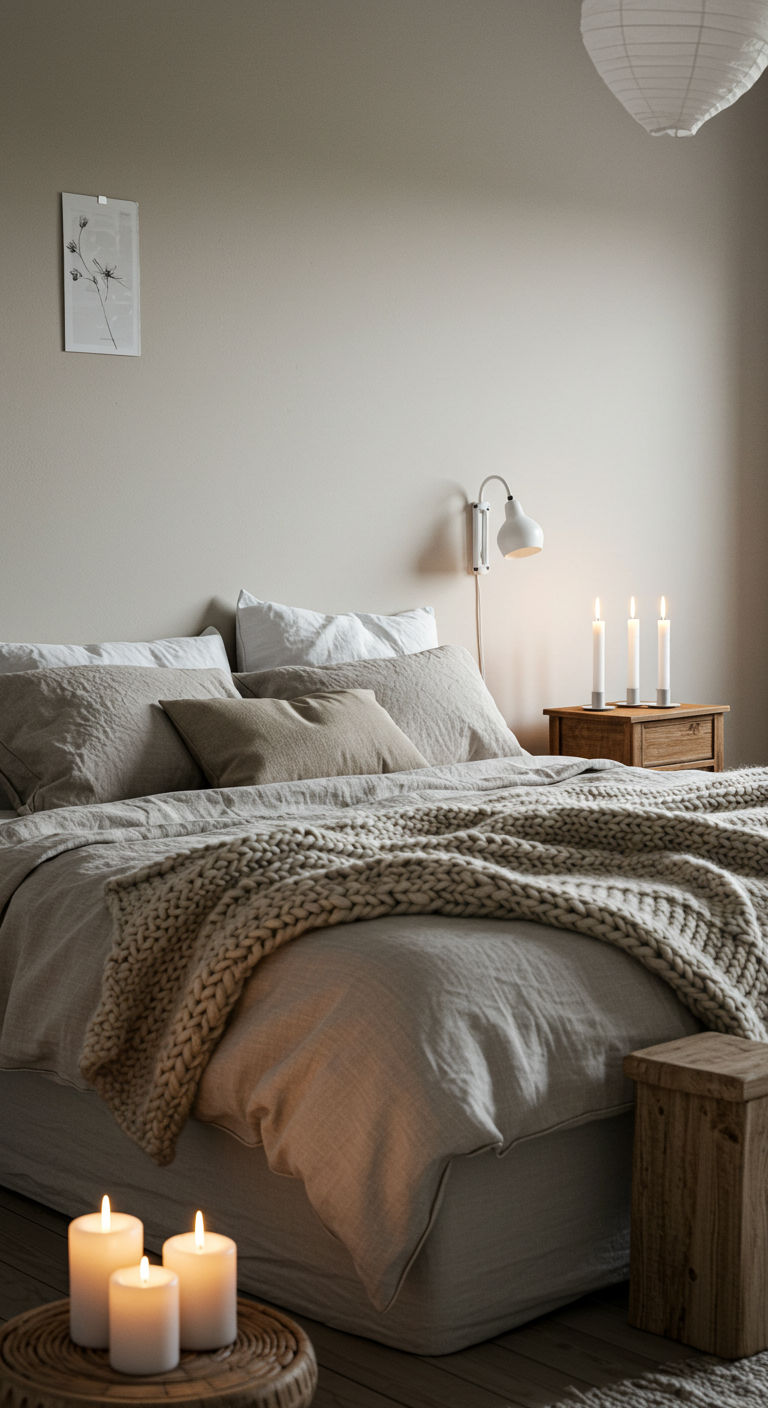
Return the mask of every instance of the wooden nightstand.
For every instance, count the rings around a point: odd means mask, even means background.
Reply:
[[[632,1053],[624,1062],[624,1073],[637,1084],[632,1192],[629,1320],[631,1325],[727,1358],[746,1357],[768,1348],[768,1195],[765,1176],[768,1157],[768,1044],[710,1031]]]
[[[682,704],[669,709],[617,707],[603,712],[592,712],[579,706],[542,710],[549,718],[550,754],[592,758],[601,757],[615,760],[629,765],[663,771],[689,770],[722,771],[724,766],[724,716],[730,706],[704,706]]]

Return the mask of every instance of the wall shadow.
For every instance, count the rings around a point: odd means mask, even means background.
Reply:
[[[237,669],[235,635],[235,610],[230,604],[217,597],[211,599],[199,616],[195,629],[198,634],[209,626],[214,626],[222,636],[230,663],[233,671]]]
[[[734,624],[731,698],[721,701],[732,705],[732,713],[726,721],[726,765],[768,763],[768,85],[762,80],[739,101],[740,130],[739,232],[740,250],[738,334],[737,479],[734,510]]]
[[[512,729],[521,746],[527,751],[536,755],[549,755],[549,736],[548,719],[540,724],[517,726]]]
[[[461,485],[451,481],[445,481],[434,488],[437,507],[433,516],[433,525],[428,537],[416,559],[416,571],[421,575],[451,575],[465,572],[471,564],[471,524],[469,546],[466,539],[465,522],[469,502],[466,492]]]

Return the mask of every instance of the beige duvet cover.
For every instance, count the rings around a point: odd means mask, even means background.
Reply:
[[[452,919],[438,916],[393,916],[305,935],[260,963],[202,1079],[194,1116],[221,1126],[249,1144],[263,1142],[270,1169],[303,1180],[311,1204],[329,1230],[346,1245],[371,1299],[380,1309],[389,1304],[426,1231],[451,1157],[487,1149],[502,1150],[541,1131],[600,1117],[629,1106],[633,1095],[620,1070],[625,1050],[696,1030],[699,1026],[667,986],[623,953],[596,940],[520,921]],[[178,849],[180,835],[191,848],[240,831],[246,819],[293,815],[305,820],[338,814],[338,807],[387,808],[412,800],[514,793],[520,787],[578,788],[585,773],[615,775],[615,765],[564,759],[505,759],[386,776],[191,793],[51,812],[0,826],[0,902],[7,905],[0,933],[0,1068],[46,1070],[67,1084],[84,1086],[78,1066],[83,1035],[99,999],[103,966],[112,939],[104,883]],[[644,789],[667,787],[672,779],[625,770],[621,777]]]

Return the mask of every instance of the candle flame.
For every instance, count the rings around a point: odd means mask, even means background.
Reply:
[[[666,597],[662,596],[661,601],[661,618],[663,621],[666,617],[666,607],[665,598]]]
[[[111,1211],[109,1197],[104,1195],[101,1206],[101,1230],[108,1233],[111,1229]]]
[[[140,1263],[140,1280],[142,1285],[147,1285],[149,1281],[149,1264],[147,1256],[142,1256]]]
[[[635,619],[635,597],[631,597],[630,612],[631,619]]]
[[[204,1225],[202,1211],[197,1211],[195,1221],[195,1242],[197,1250],[203,1250],[205,1240]]]
[[[598,596],[595,600],[595,620],[598,621],[600,620],[600,600]]]

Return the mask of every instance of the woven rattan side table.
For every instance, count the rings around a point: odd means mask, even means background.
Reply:
[[[238,1336],[233,1345],[209,1353],[183,1352],[178,1368],[166,1374],[139,1378],[118,1374],[109,1365],[107,1351],[80,1349],[69,1338],[69,1301],[65,1299],[30,1310],[8,1322],[0,1333],[0,1402],[4,1408],[96,1408],[97,1404],[134,1405],[138,1408],[169,1408],[172,1403],[188,1408],[308,1408],[317,1385],[317,1367],[312,1344],[298,1325],[281,1312],[238,1298]]]

